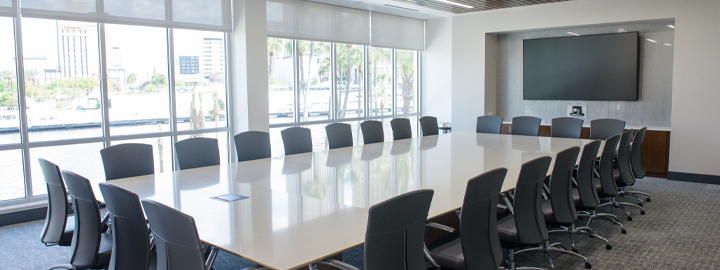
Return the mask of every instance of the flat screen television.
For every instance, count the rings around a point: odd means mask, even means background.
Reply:
[[[523,100],[590,100],[613,101],[638,101],[639,36],[637,32],[537,39],[527,39],[523,41]]]

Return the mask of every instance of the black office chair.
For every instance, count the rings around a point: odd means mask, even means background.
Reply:
[[[615,182],[619,189],[618,195],[622,196],[631,194],[626,192],[627,186],[633,186],[636,182],[630,166],[630,153],[631,141],[633,134],[633,130],[628,130],[622,133],[620,142],[618,148],[614,166],[616,168],[613,171]],[[625,206],[636,207],[640,209],[641,216],[646,214],[642,206],[642,201],[639,197],[635,196],[641,203],[637,204],[623,202],[616,202],[616,204]]]
[[[89,180],[72,172],[64,170],[62,174],[71,197],[75,212],[75,226],[76,230],[71,244],[73,251],[70,261],[71,265],[70,269],[91,269],[106,268],[110,262],[113,244],[112,235],[106,231],[106,227],[104,223],[101,219],[98,203]],[[50,269],[54,269],[68,266],[50,267]]]
[[[498,230],[502,246],[506,248],[511,249],[510,254],[510,262],[509,269],[516,269],[515,262],[515,255],[521,253],[532,251],[541,251],[546,253],[546,258],[549,258],[549,252],[558,252],[573,255],[583,259],[585,262],[585,268],[591,268],[591,265],[584,256],[562,248],[555,248],[561,243],[549,244],[548,233],[542,209],[542,187],[551,161],[550,157],[545,156],[528,161],[522,165],[516,186],[514,199],[511,209],[511,214],[504,218],[498,221]]]
[[[285,153],[285,155],[292,155],[296,154],[312,152],[312,142],[311,133],[310,129],[306,128],[298,127],[291,127],[281,131]]]
[[[580,151],[580,147],[575,146],[557,153],[552,173],[550,177],[548,195],[549,199],[543,203],[543,211],[545,220],[547,224],[557,229],[550,230],[549,233],[568,233],[571,241],[571,251],[578,253],[575,243],[575,234],[578,233],[593,235],[586,230],[578,231],[575,226],[578,216],[573,196],[572,180],[576,162]],[[603,238],[599,238],[606,242],[606,248],[611,250],[612,246]]]
[[[424,116],[419,119],[423,136],[426,136],[439,135],[439,130],[438,125],[437,118],[432,116]]]
[[[245,131],[234,136],[234,140],[238,157],[238,162],[260,159],[269,158],[271,157],[271,146],[269,133],[258,131]]]
[[[215,247],[202,243],[198,234],[194,219],[192,217],[172,208],[151,200],[143,200],[142,205],[144,209],[154,236],[157,255],[157,269],[163,270],[168,269],[181,269],[208,270],[212,268],[218,251]],[[209,254],[206,258],[205,254]]]
[[[191,169],[200,167],[220,165],[220,157],[219,153],[218,140],[213,138],[190,138],[175,143],[176,154],[180,170]]]
[[[411,125],[409,119],[405,118],[397,118],[390,121],[391,127],[393,131],[393,139],[395,140],[399,140],[412,138],[412,130]]]
[[[124,144],[120,144],[108,147],[100,151],[107,181],[112,180],[151,174],[154,174],[154,168],[153,149],[151,145],[134,143],[128,143]]]
[[[602,152],[597,170],[598,177],[594,178],[594,182],[599,196],[601,200],[605,199],[609,201],[600,204],[597,208],[609,206],[623,210],[627,215],[628,221],[632,221],[632,216],[626,208],[616,202],[615,198],[618,194],[619,190],[615,181],[614,172],[614,162],[615,154],[621,135],[615,135],[608,138],[605,143],[605,146]]]
[[[115,185],[106,182],[98,184],[104,199],[108,212],[112,226],[112,233],[113,239],[112,254],[108,270],[140,270],[155,269],[156,260],[154,251],[151,251],[150,238],[150,234],[142,207],[138,195]]]
[[[538,136],[540,124],[541,124],[541,119],[536,117],[530,116],[520,116],[512,118],[511,133],[513,135]]]
[[[497,229],[497,203],[507,171],[505,168],[498,168],[474,177],[468,181],[463,202],[459,234],[450,234],[448,240],[441,240],[443,244],[430,249],[431,256],[436,263],[444,268],[481,270],[488,269],[496,269],[502,264],[503,254]]]
[[[562,117],[558,118],[553,118],[551,122],[551,135],[552,137],[580,139],[583,124],[584,120],[576,118],[570,117]]]
[[[500,134],[502,126],[503,119],[501,117],[490,115],[482,116],[477,118],[476,129],[476,133]]]
[[[614,135],[619,135],[623,132],[626,122],[621,120],[608,118],[592,120],[590,126],[590,139],[596,139],[605,140],[610,137]]]
[[[48,199],[48,207],[44,226],[41,237],[41,241],[47,246],[59,245],[60,246],[70,246],[75,228],[74,216],[68,216],[68,199],[66,189],[60,170],[58,166],[44,159],[40,158],[38,159],[46,184]]]
[[[607,213],[597,213],[596,210],[601,203],[597,192],[597,188],[594,180],[596,159],[601,144],[601,140],[595,140],[584,145],[576,173],[577,188],[573,188],[572,193],[576,208],[582,217],[589,217],[585,226],[576,228],[575,234],[579,233],[589,235],[606,242],[606,248],[608,247],[606,239],[592,233],[590,226],[593,220],[600,218],[610,221],[619,226],[623,235],[627,233],[623,225],[619,223],[615,215]]]
[[[640,179],[644,178],[646,174],[642,161],[642,150],[643,142],[647,129],[648,128],[644,127],[637,131],[636,130],[630,149],[630,160],[632,172],[636,179]],[[647,202],[651,202],[651,198],[649,194],[643,192],[627,190],[627,189],[621,192],[621,194],[627,194],[632,196],[640,200],[636,195],[641,195],[646,196],[645,201]]]
[[[351,125],[343,123],[334,123],[328,125],[325,127],[327,136],[329,149],[333,149],[347,147],[352,147],[353,143],[352,130]]]
[[[362,131],[364,144],[368,144],[379,143],[384,142],[384,133],[383,129],[382,122],[373,120],[369,120],[361,123],[361,129]]]

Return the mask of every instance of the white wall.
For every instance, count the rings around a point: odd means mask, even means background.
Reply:
[[[580,0],[475,13],[453,17],[452,26],[452,123],[454,131],[473,132],[475,117],[484,113],[485,93],[494,93],[495,89],[485,89],[493,84],[485,83],[486,72],[494,74],[494,70],[486,70],[486,65],[492,68],[495,56],[486,58],[486,34],[502,32],[525,31],[535,29],[560,28],[626,22],[665,19],[676,19],[671,126],[670,171],[700,174],[720,175],[720,143],[716,143],[720,128],[714,119],[720,118],[720,106],[716,106],[720,98],[720,86],[716,77],[720,72],[720,50],[717,49],[720,43],[720,21],[716,18],[720,7],[720,0]]]
[[[452,18],[427,20],[425,24],[426,38],[426,46],[424,63],[423,77],[425,80],[424,86],[423,107],[424,110],[423,115],[428,115],[437,117],[439,123],[446,122],[451,122],[452,86]]]

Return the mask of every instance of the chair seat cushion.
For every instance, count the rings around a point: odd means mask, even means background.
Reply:
[[[446,241],[446,243],[440,245],[430,250],[432,256],[438,264],[444,268],[454,269],[459,270],[466,270],[463,252],[460,239],[459,234],[455,233],[448,236],[452,237]]]
[[[542,205],[542,209],[546,223],[555,223],[552,206],[551,202],[549,200],[545,200]]]
[[[625,187],[626,185],[626,184],[623,180],[620,174],[620,171],[616,169],[614,170],[613,171],[613,175],[617,186],[620,187]]]
[[[515,224],[514,215],[508,215],[498,221],[498,232],[500,237],[501,243],[504,248],[512,248],[519,244],[520,244],[518,237],[517,229]]]
[[[112,252],[113,240],[112,234],[108,232],[101,234],[101,241],[99,246],[98,253],[97,266],[106,266],[109,264]]]

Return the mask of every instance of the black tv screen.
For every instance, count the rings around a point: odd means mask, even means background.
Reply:
[[[638,101],[639,34],[635,32],[623,33],[524,40],[523,71],[524,80],[523,99],[528,100],[593,100],[616,101]]]

